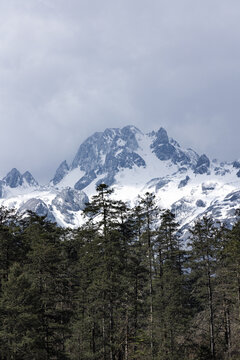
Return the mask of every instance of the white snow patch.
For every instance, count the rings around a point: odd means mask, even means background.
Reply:
[[[118,145],[116,146],[124,146],[126,143],[127,142],[122,139],[118,139],[116,144]]]
[[[81,168],[77,167],[69,172],[61,181],[57,186],[59,188],[63,188],[70,187],[74,188],[74,186],[78,180],[80,180],[83,175],[84,177],[85,172],[79,169]]]

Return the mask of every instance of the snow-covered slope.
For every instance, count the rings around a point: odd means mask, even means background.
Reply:
[[[148,134],[144,134],[134,126],[127,126],[121,129],[109,129],[94,134],[81,144],[77,153],[69,165],[65,160],[61,163],[49,185],[40,187],[29,172],[21,175],[15,168],[0,181],[0,190],[1,204],[10,207],[15,206],[22,212],[28,209],[47,215],[50,220],[56,221],[63,226],[78,226],[82,220],[82,210],[86,201],[93,195],[98,184],[104,183],[113,187],[115,191],[113,196],[133,204],[138,196],[147,192],[155,192],[159,205],[163,208],[170,208],[176,215],[178,220],[184,227],[198,217],[207,214],[218,220],[231,222],[236,208],[240,207],[240,162],[224,163],[210,160],[205,154],[199,155],[192,149],[184,149],[174,140],[168,137],[166,130],[161,128]]]

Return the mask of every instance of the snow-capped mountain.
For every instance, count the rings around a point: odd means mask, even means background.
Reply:
[[[63,226],[78,226],[82,220],[82,211],[85,203],[93,195],[98,184],[103,183],[113,187],[115,197],[133,204],[138,196],[147,192],[155,192],[158,203],[163,208],[170,208],[176,215],[181,225],[185,226],[198,217],[206,214],[211,215],[217,220],[232,222],[236,208],[240,207],[240,160],[229,163],[219,162],[215,160],[211,161],[205,154],[198,155],[193,149],[183,149],[176,141],[169,137],[165,129],[161,128],[148,134],[144,134],[134,126],[127,126],[123,128],[107,129],[103,132],[97,132],[84,141],[81,145],[71,164],[63,161],[57,169],[53,178],[47,186],[39,186],[30,173],[26,172],[22,176],[15,168],[0,181],[0,190],[1,204],[10,207],[16,206],[21,213],[29,209],[35,211],[41,215],[47,214],[49,220],[56,221]]]

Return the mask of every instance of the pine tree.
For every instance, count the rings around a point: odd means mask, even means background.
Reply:
[[[71,314],[70,300],[71,288],[71,278],[68,273],[64,259],[63,234],[63,230],[59,228],[54,224],[47,221],[45,217],[40,217],[35,214],[31,213],[29,219],[29,225],[27,226],[23,235],[26,241],[30,243],[30,250],[27,255],[28,261],[26,265],[26,270],[32,280],[32,286],[37,290],[39,301],[37,307],[38,320],[41,322],[38,330],[42,340],[39,344],[39,351],[43,351],[46,359],[51,359],[55,357],[61,359],[65,359],[65,342],[68,335],[68,325]]]
[[[218,232],[211,219],[205,217],[197,222],[191,231],[192,236],[189,244],[191,248],[190,253],[190,261],[191,275],[193,283],[193,296],[198,306],[198,316],[202,315],[201,326],[204,325],[202,333],[206,332],[208,335],[206,339],[207,341],[205,345],[201,341],[201,348],[207,347],[208,341],[210,345],[209,353],[212,359],[216,359],[216,344],[215,329],[216,331],[215,322],[216,321],[215,314],[215,295],[214,290],[217,260],[218,240]],[[204,341],[204,336],[201,340]],[[205,318],[206,318],[206,322],[204,323]]]
[[[188,295],[186,284],[186,277],[183,271],[184,253],[180,248],[180,244],[178,230],[179,225],[175,221],[175,216],[168,209],[161,214],[161,223],[158,231],[158,235],[155,242],[155,262],[156,274],[154,282],[155,292],[154,306],[155,310],[154,314],[155,320],[155,330],[158,347],[157,352],[161,358],[172,360],[184,358],[184,337],[188,322],[189,316],[189,310]]]
[[[219,262],[220,265],[218,273],[219,281],[219,291],[221,295],[223,324],[223,328],[225,341],[225,350],[229,358],[233,357],[234,359],[240,356],[240,350],[238,342],[240,331],[240,245],[239,241],[240,237],[240,222],[237,211],[236,216],[237,220],[232,229],[230,230],[223,229],[222,233],[223,235],[223,242],[220,255]]]
[[[129,221],[131,228],[129,239],[129,256],[129,267],[127,270],[126,276],[129,280],[129,302],[131,305],[131,312],[129,317],[131,322],[129,334],[131,341],[131,349],[130,351],[131,357],[129,358],[138,360],[141,359],[145,359],[148,353],[148,346],[149,308],[148,300],[149,298],[149,277],[147,257],[147,250],[145,242],[143,238],[144,228],[144,214],[141,205],[137,205],[132,210],[128,221]]]
[[[86,206],[85,213],[88,220],[86,224],[79,235],[83,239],[84,244],[79,255],[79,265],[78,272],[84,279],[79,288],[79,299],[83,299],[79,303],[78,314],[73,326],[78,329],[78,333],[80,338],[81,358],[88,359],[99,356],[105,359],[114,359],[127,352],[128,344],[128,336],[127,331],[129,324],[126,322],[128,310],[126,303],[128,296],[127,290],[128,286],[126,267],[128,267],[128,243],[127,239],[129,230],[125,214],[127,209],[123,203],[114,201],[110,197],[112,190],[103,184],[97,187],[97,195],[93,197],[93,201]],[[69,347],[74,345],[69,343]]]
[[[148,269],[149,279],[149,285],[148,283],[149,291],[149,334],[150,352],[150,356],[152,360],[154,356],[154,337],[153,330],[154,332],[153,315],[153,300],[154,296],[153,283],[153,258],[154,256],[153,251],[153,247],[155,232],[156,217],[157,217],[158,210],[155,199],[155,195],[147,192],[144,197],[140,198],[140,202],[139,204],[142,209],[142,213],[144,221],[144,230],[142,234],[142,238],[145,244],[147,250],[146,257]]]
[[[24,244],[21,239],[21,235],[22,229],[20,225],[20,220],[17,216],[15,210],[11,210],[1,207],[0,210],[0,294],[1,292],[1,283],[7,280],[11,265],[16,261],[22,262],[25,257],[25,253],[27,250],[24,246]]]
[[[3,293],[0,302],[0,317],[1,321],[0,340],[0,359],[45,359],[44,352],[39,346],[43,341],[41,335],[38,331],[41,324],[38,314],[38,310],[41,306],[38,292],[32,281],[32,278],[28,272],[17,263],[14,263],[10,269],[8,280],[3,282]]]

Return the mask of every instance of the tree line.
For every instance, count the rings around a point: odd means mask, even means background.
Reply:
[[[77,229],[64,229],[31,212],[22,218],[13,210],[0,208],[0,360],[94,360],[211,360],[240,359],[240,220],[238,211],[232,230],[215,222],[210,218],[204,217],[196,222],[183,242],[179,225],[171,211],[157,208],[154,194],[148,193],[141,197],[134,208],[129,208],[126,203],[112,199],[112,190],[103,184],[98,186],[97,193],[85,209],[85,223]]]

